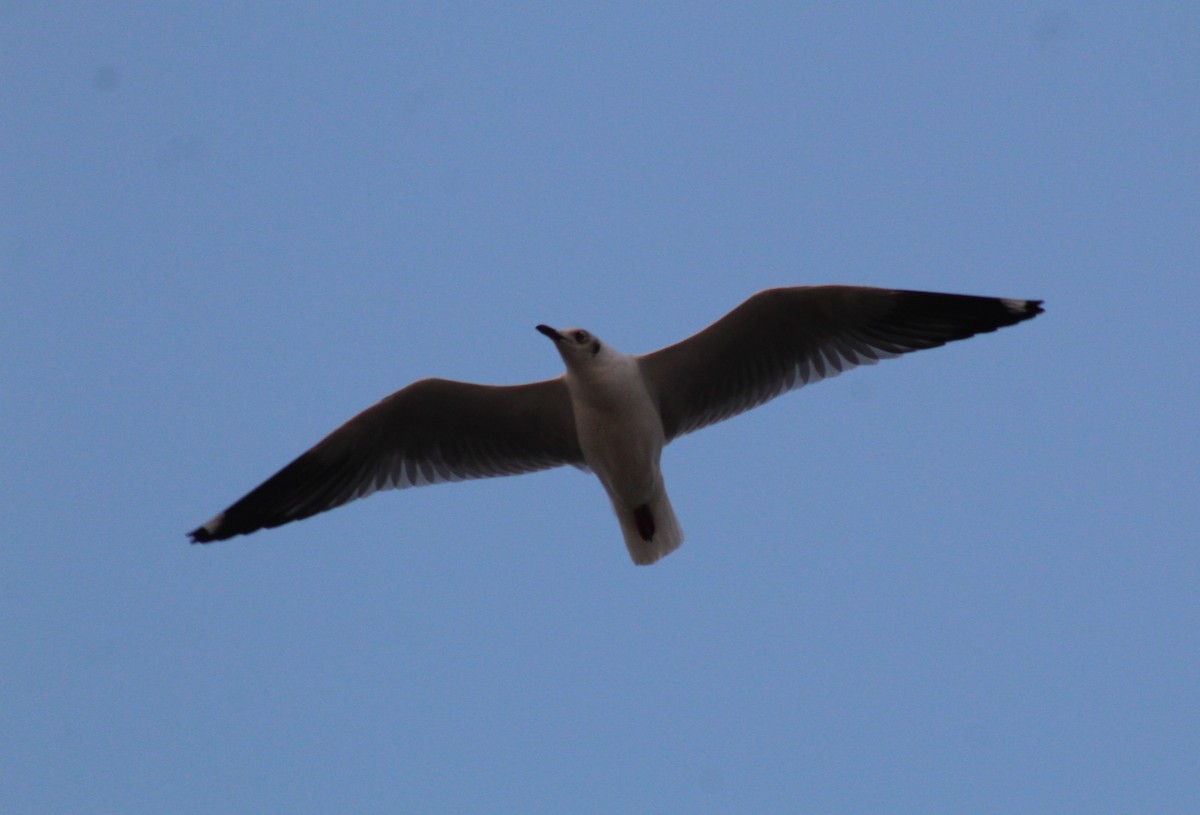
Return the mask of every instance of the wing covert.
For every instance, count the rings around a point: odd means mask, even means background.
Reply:
[[[688,339],[638,358],[649,388],[657,402],[668,440],[748,410],[795,388],[830,377],[856,366],[962,339],[1032,318],[1043,311],[1038,301],[846,286],[816,286],[772,289],[757,293],[713,324]]]
[[[193,542],[204,543],[300,520],[378,491],[459,480],[518,474],[570,464],[581,465],[584,459],[577,441],[571,403],[562,378],[515,386],[490,386],[439,379],[422,379],[391,395],[352,418],[212,520],[190,533]]]

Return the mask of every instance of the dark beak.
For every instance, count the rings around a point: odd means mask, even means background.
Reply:
[[[557,343],[558,342],[562,341],[563,338],[557,330],[546,325],[543,324],[536,326],[536,330],[548,337]]]

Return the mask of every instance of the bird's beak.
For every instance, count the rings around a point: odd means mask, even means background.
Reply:
[[[555,329],[549,326],[542,324],[536,326],[536,330],[548,337],[557,343],[563,339],[561,334]]]

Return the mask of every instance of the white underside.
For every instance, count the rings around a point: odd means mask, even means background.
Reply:
[[[636,521],[633,509],[625,506],[616,499],[613,500],[613,508],[617,516],[627,549],[633,562],[638,565],[650,565],[680,547],[684,537],[683,532],[676,517],[660,477],[659,487],[652,499],[647,502],[656,529],[650,541],[643,540]]]
[[[683,534],[667,496],[659,465],[665,438],[659,414],[649,395],[635,360],[608,350],[582,377],[569,370],[567,380],[572,399],[579,442],[587,464],[604,486],[619,522],[631,559],[640,566],[652,563],[681,546]],[[648,508],[655,529],[649,540],[644,540],[634,510],[643,505]]]

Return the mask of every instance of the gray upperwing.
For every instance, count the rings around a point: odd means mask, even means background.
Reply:
[[[351,419],[208,523],[189,533],[193,542],[205,543],[276,526],[317,514],[383,489],[404,488],[448,481],[525,473],[568,464],[581,465],[584,459],[576,436],[572,408],[564,381],[560,378],[515,386],[490,386],[439,379],[420,380],[391,395]]]
[[[657,401],[668,440],[748,410],[787,391],[860,365],[988,332],[1029,319],[1042,312],[1039,301],[847,286],[819,286],[770,289],[754,295],[722,318],[688,339],[638,358],[652,396]]]

